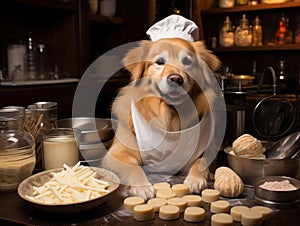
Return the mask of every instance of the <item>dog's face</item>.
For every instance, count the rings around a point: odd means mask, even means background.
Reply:
[[[125,57],[123,61],[126,68],[131,72],[133,81],[143,78],[150,85],[146,86],[156,95],[159,96],[172,105],[177,105],[181,103],[185,100],[186,95],[190,93],[195,86],[195,78],[198,82],[200,77],[200,81],[204,80],[199,73],[202,59],[212,70],[216,70],[220,64],[218,59],[213,55],[203,46],[202,42],[188,42],[178,38],[171,38],[169,39],[162,39],[155,42],[145,41],[141,42],[140,46],[130,51]]]

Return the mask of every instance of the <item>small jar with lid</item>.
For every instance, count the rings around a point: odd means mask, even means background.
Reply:
[[[40,170],[41,168],[42,170],[42,159],[41,142],[41,138],[44,131],[50,129],[57,128],[57,103],[55,102],[37,102],[27,106],[26,113],[26,124],[25,122],[26,129],[34,138],[36,142],[36,169]]]
[[[234,29],[232,25],[232,23],[229,18],[229,16],[226,16],[226,20],[224,21],[223,25],[220,30],[219,33],[219,38],[220,46],[223,47],[232,47],[234,44]]]
[[[24,130],[25,111],[25,107],[21,106],[6,106],[1,109],[0,110],[0,116],[10,118],[15,118],[17,120],[17,124],[15,129]]]
[[[244,13],[242,18],[239,24],[235,31],[235,45],[238,46],[250,46],[252,43],[252,33],[251,28],[249,25],[249,20],[247,19],[245,14]]]
[[[17,120],[16,119],[0,117],[0,124],[2,125],[0,128],[0,192],[6,192],[15,191],[20,182],[25,179],[31,175],[35,166],[36,159],[35,152],[35,143],[33,137],[28,133],[24,131],[20,130],[13,130],[17,124]]]

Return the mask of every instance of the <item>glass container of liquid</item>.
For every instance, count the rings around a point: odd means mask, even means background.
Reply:
[[[230,47],[234,45],[234,30],[232,24],[232,23],[229,18],[229,16],[226,16],[226,20],[224,21],[223,25],[220,30],[219,33],[219,38],[220,46],[223,47]]]
[[[252,32],[249,25],[249,20],[247,19],[245,14],[244,13],[242,18],[239,24],[235,31],[235,45],[238,46],[250,46],[252,42]]]
[[[255,46],[262,46],[262,27],[260,21],[260,20],[257,15],[256,18],[253,23],[252,32],[253,38],[252,45]]]

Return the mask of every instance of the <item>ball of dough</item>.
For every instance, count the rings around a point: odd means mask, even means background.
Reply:
[[[236,197],[240,195],[243,192],[244,188],[244,184],[240,177],[232,170],[230,168],[226,167],[219,167],[215,172],[215,176],[214,189],[219,191],[221,196],[230,197]]]
[[[261,154],[265,151],[265,148],[262,146],[261,141],[256,139],[256,138],[249,134],[243,134],[234,141],[232,145],[232,149],[235,154],[235,155],[243,157],[251,158]]]

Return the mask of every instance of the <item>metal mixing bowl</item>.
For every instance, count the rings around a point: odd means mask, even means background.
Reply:
[[[57,123],[58,127],[73,128],[75,128],[81,131],[80,141],[80,144],[88,144],[93,143],[106,142],[110,140],[114,137],[114,130],[116,126],[117,122],[113,119],[103,118],[81,117],[78,117],[76,118],[69,118],[57,120]]]
[[[252,159],[241,157],[236,156],[229,153],[230,149],[225,149],[225,154],[226,152],[228,166],[236,172],[242,179],[244,183],[248,185],[255,186],[256,181],[261,178],[268,176],[274,176],[278,175],[287,176],[299,179],[300,177],[300,157],[292,159]]]

